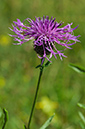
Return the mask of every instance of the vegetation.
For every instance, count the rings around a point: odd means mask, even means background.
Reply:
[[[20,0],[4,0],[0,2],[0,10],[1,14],[0,23],[0,106],[2,109],[4,108],[8,111],[9,119],[6,125],[6,129],[23,129],[23,125],[27,123],[30,113],[37,82],[39,70],[34,67],[40,64],[40,60],[33,49],[33,45],[32,41],[20,46],[16,46],[12,44],[14,42],[11,37],[7,34],[11,32],[8,27],[11,27],[11,23],[18,18],[22,21],[28,17],[34,19],[35,16],[40,17],[48,15],[49,17],[54,16],[58,22],[63,21],[65,26],[68,22],[69,23],[73,22],[72,28],[79,26],[75,31],[75,35],[80,35],[82,36],[78,39],[82,42],[76,44],[72,46],[73,50],[66,50],[65,53],[68,57],[63,59],[63,62],[58,58],[56,61],[53,56],[52,60],[52,64],[45,68],[43,74],[42,78],[39,92],[33,119],[32,118],[31,128],[39,129],[47,119],[55,113],[55,115],[48,129],[79,129],[81,128],[80,124],[79,124],[81,120],[78,113],[80,109],[77,104],[78,103],[85,104],[85,74],[77,72],[67,66],[70,64],[75,64],[75,66],[80,66],[85,69],[85,45],[84,41],[85,35],[85,0],[78,1],[74,0],[24,0],[26,1]],[[81,109],[85,117],[85,110]]]

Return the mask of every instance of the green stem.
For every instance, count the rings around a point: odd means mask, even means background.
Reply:
[[[39,89],[41,77],[42,77],[43,70],[44,66],[41,66],[40,68],[40,72],[38,81],[36,91],[33,103],[31,112],[29,120],[27,129],[30,129],[31,120],[32,120],[33,113],[35,106],[36,101]]]

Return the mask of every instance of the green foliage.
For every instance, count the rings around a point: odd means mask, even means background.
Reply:
[[[50,63],[52,62],[48,61],[44,64],[43,65],[42,67],[41,64],[35,67],[38,68],[47,67],[48,66],[52,64]]]
[[[1,129],[5,129],[6,122],[8,121],[8,113],[6,109],[3,109],[3,111],[0,107],[0,129],[3,128]]]
[[[85,73],[85,69],[80,67],[81,66],[78,66],[74,64],[69,64],[69,68],[70,67],[75,71],[79,73]]]
[[[76,104],[81,108],[85,109],[85,105],[84,105],[80,103]]]
[[[24,129],[27,129],[26,126],[27,125],[24,125]]]
[[[47,61],[45,65],[45,67],[46,67],[52,64],[50,61]]]
[[[55,115],[55,114],[51,116],[40,129],[46,129],[48,127],[52,120]]]
[[[85,124],[85,119],[84,115],[80,112],[78,112],[80,117],[84,124]]]
[[[4,123],[4,114],[2,109],[0,107],[0,129],[1,129]]]
[[[78,113],[81,119],[80,125],[82,129],[84,129],[85,127],[85,118],[82,112],[79,111]],[[84,109],[85,111],[85,106],[83,104],[79,103],[78,104],[79,107]]]
[[[52,65],[44,69],[43,79],[42,77],[41,84],[39,94],[39,98],[36,100],[41,104],[35,110],[33,120],[31,125],[33,129],[39,129],[43,121],[50,117],[53,112],[57,113],[52,122],[52,125],[47,128],[52,129],[68,129],[66,128],[75,129],[80,129],[80,126],[78,124],[80,119],[78,116],[76,103],[80,102],[81,103],[85,103],[85,76],[81,74],[78,74],[68,67],[69,61],[73,64],[77,64],[83,67],[85,66],[85,0],[78,1],[76,0],[24,0],[26,1],[20,0],[0,0],[0,13],[1,11],[0,18],[0,106],[6,108],[9,112],[9,120],[6,125],[6,129],[23,129],[23,123],[27,122],[30,112],[32,104],[35,91],[36,84],[37,82],[39,69],[35,69],[35,65],[36,66],[41,63],[33,49],[33,42],[30,41],[23,45],[19,46],[14,46],[12,43],[14,42],[12,38],[8,36],[8,33],[13,33],[7,28],[12,26],[10,24],[18,18],[22,21],[27,18],[34,18],[36,16],[42,17],[43,15],[51,17],[51,16],[56,17],[57,22],[64,21],[64,25],[73,22],[72,28],[79,26],[74,32],[75,36],[78,35],[82,35],[79,39],[82,43],[77,43],[71,47],[74,49],[64,51],[66,56],[67,54],[67,58],[63,58],[63,62],[59,58],[56,60],[52,57]],[[51,102],[49,103],[47,103],[46,97],[42,102],[41,98],[46,96]],[[52,102],[58,103],[56,107]],[[58,44],[57,47],[58,50]],[[81,71],[83,70],[78,70]],[[85,72],[80,72],[83,73]]]

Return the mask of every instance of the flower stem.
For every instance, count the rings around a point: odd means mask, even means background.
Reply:
[[[43,70],[44,66],[41,66],[40,68],[40,72],[38,81],[36,91],[33,103],[31,111],[29,120],[28,124],[28,128],[26,129],[30,129],[31,120],[33,115],[33,113],[35,106],[36,101],[39,89],[41,77],[42,77]]]

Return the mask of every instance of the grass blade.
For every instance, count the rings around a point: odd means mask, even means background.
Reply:
[[[51,116],[44,124],[40,129],[46,129],[48,127],[52,120],[55,115],[55,114]]]

